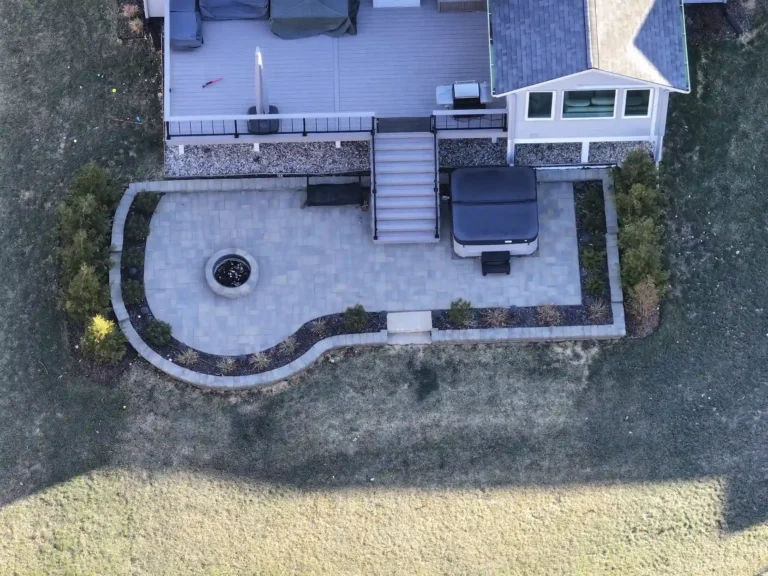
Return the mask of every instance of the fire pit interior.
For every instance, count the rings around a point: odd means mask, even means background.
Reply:
[[[227,255],[219,260],[214,267],[214,277],[217,282],[223,286],[229,288],[236,288],[244,284],[250,278],[251,272],[251,268],[248,262],[242,257],[235,255]]]

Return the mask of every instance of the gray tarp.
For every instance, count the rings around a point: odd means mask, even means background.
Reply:
[[[269,11],[269,0],[199,0],[200,11],[204,20],[224,20],[247,19],[267,19]]]
[[[359,7],[359,0],[271,0],[270,19],[271,31],[276,35],[285,39],[297,39],[322,34],[333,36],[341,36],[345,34],[356,34],[356,18]]]
[[[197,48],[203,45],[202,26],[200,15],[198,12],[171,12],[170,17],[170,45],[173,50],[187,50]]]

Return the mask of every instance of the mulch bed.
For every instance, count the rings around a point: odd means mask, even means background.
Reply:
[[[259,365],[253,365],[249,362],[251,355],[232,356],[228,357],[198,351],[196,362],[183,366],[198,373],[214,375],[224,375],[219,367],[223,358],[231,358],[234,362],[233,370],[227,371],[226,376],[238,376],[262,373],[287,365],[307,352],[314,344],[327,337],[351,333],[344,327],[344,313],[337,313],[315,319],[303,325],[289,338],[290,342],[287,346],[285,342],[259,353],[266,361]],[[142,337],[147,326],[154,317],[145,296],[138,304],[125,304],[132,325]],[[169,360],[175,361],[179,355],[190,347],[172,337],[166,345],[158,346],[147,343],[155,352]],[[386,328],[386,312],[366,312],[366,328],[358,333],[376,333]],[[121,264],[121,281],[134,280],[143,284],[143,270],[138,268],[129,269]],[[146,241],[131,241],[125,238],[123,252],[137,248],[143,254],[146,248]],[[151,219],[152,213],[141,213],[135,209],[135,199],[126,219],[126,229],[134,217],[140,214],[147,219]],[[322,323],[323,329],[317,329]]]
[[[582,305],[552,306],[559,314],[560,321],[556,323],[542,323],[539,319],[539,312],[542,307],[508,307],[507,321],[489,323],[487,315],[491,308],[472,308],[472,320],[465,325],[460,326],[451,322],[448,316],[448,310],[436,310],[432,312],[433,327],[439,329],[510,328],[526,328],[548,326],[604,325],[613,323],[607,261],[606,257],[601,270],[588,271],[584,265],[583,252],[588,249],[605,250],[605,236],[606,232],[602,181],[574,182],[574,197],[576,213],[576,223],[582,295]],[[603,288],[601,294],[587,295],[587,279],[591,274],[600,279]],[[605,305],[605,314],[601,317],[594,317],[589,311],[598,299]]]

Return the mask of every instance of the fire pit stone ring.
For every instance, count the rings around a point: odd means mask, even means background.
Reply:
[[[216,252],[208,260],[205,266],[206,281],[213,292],[220,296],[228,298],[239,298],[250,294],[253,290],[258,279],[258,264],[252,256],[243,250],[234,248],[227,248]]]

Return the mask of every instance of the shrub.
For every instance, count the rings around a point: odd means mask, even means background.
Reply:
[[[261,370],[264,370],[270,366],[271,362],[270,358],[267,354],[263,352],[258,352],[250,355],[248,359],[249,364],[254,368]]]
[[[172,328],[168,323],[152,318],[144,328],[143,335],[144,340],[151,345],[160,346],[166,345],[170,340],[172,333]]]
[[[133,4],[125,4],[122,8],[122,15],[125,17],[130,19],[139,16],[140,10],[138,6]]]
[[[608,313],[609,309],[607,305],[603,300],[598,298],[594,301],[588,305],[587,309],[590,320],[597,323],[604,322],[608,317]]]
[[[135,197],[133,203],[133,208],[137,211],[150,217],[156,209],[162,197],[161,194],[152,192],[140,191]]]
[[[134,18],[129,21],[128,26],[130,31],[134,34],[142,34],[144,30],[144,24],[141,18]]]
[[[582,253],[582,266],[591,272],[598,272],[602,271],[607,262],[606,257],[606,251],[591,247],[586,247]]]
[[[626,223],[636,219],[651,218],[658,222],[660,215],[660,195],[658,189],[654,188],[650,188],[642,184],[635,184],[630,187],[628,191],[617,193],[616,198],[616,204],[617,212],[620,222]]]
[[[635,150],[629,153],[619,168],[614,169],[613,174],[615,187],[617,194],[627,192],[634,184],[639,184],[655,190],[658,186],[658,172],[656,166],[650,156],[644,150]]]
[[[143,269],[144,263],[144,251],[139,248],[132,248],[122,252],[122,260],[121,262],[123,267],[128,269],[135,268],[139,271]]]
[[[450,323],[458,327],[464,327],[470,324],[473,318],[472,304],[468,301],[460,298],[451,302],[450,308],[447,314]]]
[[[230,357],[222,357],[217,362],[217,367],[220,372],[225,375],[230,374],[235,371],[236,367],[236,362],[234,358]]]
[[[556,306],[550,305],[544,305],[536,307],[536,314],[539,324],[543,326],[555,326],[561,324],[563,319],[562,314]]]
[[[659,307],[660,297],[660,293],[653,278],[648,277],[629,290],[627,310],[629,316],[636,336],[644,337],[651,333],[658,326],[660,317]]]
[[[90,163],[81,169],[77,175],[70,189],[70,195],[75,198],[87,196],[93,196],[99,205],[103,206],[108,212],[115,209],[119,200],[120,195],[116,186],[110,181],[108,172],[94,163]]]
[[[505,308],[492,308],[485,310],[482,314],[482,321],[483,325],[493,328],[502,327],[506,325],[510,318],[509,310]]]
[[[629,248],[623,251],[621,265],[622,282],[625,290],[634,286],[644,279],[648,277],[652,278],[660,294],[664,293],[668,278],[667,274],[662,265],[661,248],[657,245],[646,245],[635,248]]]
[[[325,319],[320,318],[316,320],[312,323],[311,330],[313,334],[319,338],[324,338],[327,333],[327,327]]]
[[[59,226],[63,244],[69,243],[78,231],[86,231],[87,235],[95,241],[106,242],[109,226],[108,212],[105,206],[99,203],[96,197],[91,194],[77,197],[71,196],[61,203],[58,208]]]
[[[140,304],[145,299],[144,286],[139,282],[132,279],[123,280],[121,288],[122,292],[122,296],[125,304],[131,306]]]
[[[69,242],[64,244],[58,251],[61,263],[64,284],[70,282],[80,270],[84,264],[93,267],[98,277],[105,277],[108,269],[109,261],[108,247],[98,238],[92,239],[85,230],[80,230],[74,234]]]
[[[585,290],[588,295],[594,297],[598,297],[603,295],[605,290],[604,281],[598,276],[593,274],[589,274],[585,282]]]
[[[145,241],[148,237],[150,232],[150,227],[148,219],[140,214],[133,214],[128,220],[126,224],[124,234],[126,239],[137,242]]]
[[[89,321],[84,334],[81,340],[82,349],[85,354],[101,362],[116,363],[122,359],[126,351],[125,344],[125,339],[123,335],[114,323],[100,315],[96,315]]]
[[[367,315],[364,308],[360,303],[347,308],[344,314],[344,328],[347,333],[356,333],[364,331],[367,325]]]
[[[654,223],[650,217],[637,220],[633,220],[626,223],[621,227],[619,235],[619,246],[624,249],[655,245],[659,243],[662,233],[662,228]]]
[[[280,352],[284,355],[289,357],[293,356],[296,351],[297,347],[297,342],[294,336],[290,336],[283,341],[280,345]]]
[[[198,351],[191,348],[186,348],[185,350],[179,353],[176,357],[176,363],[183,366],[192,366],[198,363],[200,356]]]
[[[72,317],[78,320],[85,321],[94,316],[104,313],[109,304],[109,296],[106,286],[99,280],[94,267],[83,264],[78,272],[71,280],[64,294],[63,308]]]

